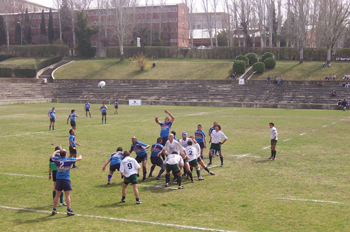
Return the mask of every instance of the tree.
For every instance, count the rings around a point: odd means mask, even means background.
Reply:
[[[218,42],[218,46],[228,46],[228,41],[227,39],[228,35],[227,37],[228,32],[226,30],[222,30],[218,32],[217,37]]]
[[[4,16],[0,15],[0,46],[5,45],[6,43],[6,34],[4,22],[3,17]]]
[[[294,12],[296,16],[297,34],[296,34],[300,56],[300,63],[303,63],[303,57],[304,47],[306,46],[307,38],[307,28],[309,20],[308,15],[310,8],[309,1],[307,0],[294,0],[294,5],[293,3],[294,11]]]
[[[212,20],[213,22],[211,15],[209,11],[210,11],[209,6],[209,0],[202,0],[202,6],[205,13],[207,24],[208,33],[209,33],[211,47],[213,47],[213,40],[212,36],[213,38],[212,32],[213,34],[213,24]]]
[[[45,19],[44,10],[42,10],[41,22],[40,27],[40,35],[42,36],[46,36],[47,32],[46,34],[46,28]]]
[[[31,27],[31,21],[29,17],[28,10],[29,9],[26,9],[25,16],[25,39],[28,44],[31,44],[32,42]]]
[[[15,40],[17,45],[21,45],[22,33],[21,26],[19,22],[17,24],[16,22],[15,33]]]
[[[61,8],[60,10],[62,2],[61,0],[54,0],[54,5],[58,12],[57,11],[58,16],[59,30],[59,36],[60,44],[62,45],[63,38],[62,37],[62,27],[61,12]]]
[[[83,9],[80,11],[76,12],[77,18],[77,22],[75,30],[78,45],[77,48],[79,55],[85,57],[91,57],[95,56],[96,50],[92,45],[91,40],[91,36],[98,33],[98,32],[97,28],[93,29],[88,26],[88,18]]]
[[[50,44],[52,44],[54,40],[55,35],[54,32],[53,20],[52,9],[50,8],[49,16],[48,27],[48,39]]]
[[[331,56],[332,50],[335,45],[350,22],[350,4],[348,1],[336,0],[321,0],[320,3],[319,19],[318,28],[322,35],[322,40],[326,43],[327,49],[327,63],[331,63]]]
[[[73,37],[72,30],[73,24],[72,26],[72,21],[71,17],[72,17],[70,6],[68,0],[62,0],[62,3],[59,9],[59,12],[61,24],[62,38],[63,42],[71,47],[72,47],[73,43],[72,39]]]

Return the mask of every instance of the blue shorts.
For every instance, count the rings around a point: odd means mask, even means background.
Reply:
[[[55,118],[50,118],[50,122],[55,122]]]
[[[136,161],[139,163],[145,160],[147,161],[147,157],[148,155],[147,154],[143,156],[136,156]]]
[[[73,128],[74,127],[76,126],[76,122],[75,121],[71,121],[70,124]]]
[[[60,191],[71,191],[72,189],[71,183],[70,180],[58,179],[56,181],[56,185],[55,190]]]
[[[118,109],[118,106],[115,106],[115,109]]]

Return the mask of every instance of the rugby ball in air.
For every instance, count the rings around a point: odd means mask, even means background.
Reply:
[[[106,84],[105,81],[100,81],[98,84],[98,88],[104,88]]]

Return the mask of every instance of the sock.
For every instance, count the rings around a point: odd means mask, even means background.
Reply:
[[[169,183],[170,181],[170,174],[166,174],[165,177],[166,183]]]
[[[54,200],[56,195],[56,191],[53,191],[53,200]]]
[[[209,156],[209,160],[211,164],[212,161],[212,156]]]
[[[148,175],[152,175],[153,172],[155,168],[156,167],[152,165],[151,167],[150,174]]]
[[[204,158],[204,156],[201,156],[202,161]]]
[[[86,116],[87,118],[87,114],[86,112]]]
[[[198,178],[200,177],[200,169],[198,169],[196,170]]]
[[[57,209],[55,208],[53,208],[53,211],[57,211]]]
[[[112,175],[110,173],[108,176],[108,181],[109,183],[112,177]]]
[[[182,176],[178,176],[177,179],[178,186],[181,186],[182,178]]]
[[[60,203],[63,203],[63,192],[61,192],[60,197]]]
[[[210,171],[207,166],[204,170],[206,170],[209,174]]]
[[[49,130],[51,130],[51,126],[49,126]]]
[[[223,157],[221,156],[220,155],[221,165],[223,165]]]
[[[146,176],[147,172],[145,171],[143,171],[143,179],[146,179]]]
[[[54,130],[54,126],[52,126],[53,131]]]
[[[136,198],[136,201],[139,201],[139,198]]]
[[[102,119],[102,124],[103,122],[103,117]]]
[[[190,177],[191,181],[193,181],[193,177],[192,172],[187,172],[188,176]]]
[[[69,208],[66,210],[69,212],[71,212],[71,209]]]
[[[91,113],[89,113],[90,119],[91,117]]]
[[[125,196],[122,196],[122,200],[125,200]]]
[[[106,117],[105,119],[105,125],[106,123]]]
[[[271,157],[275,156],[274,155],[274,151],[272,149],[271,151]]]
[[[161,175],[164,171],[163,167],[159,172],[158,176],[156,177],[160,178]]]
[[[190,168],[191,174],[193,170],[193,167]]]
[[[276,151],[274,151],[274,158],[276,158]]]
[[[163,160],[165,160],[165,155],[161,154]]]

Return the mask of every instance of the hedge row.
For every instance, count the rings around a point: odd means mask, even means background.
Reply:
[[[0,68],[0,77],[14,77],[12,76],[19,78],[32,78],[36,77],[37,72],[36,69],[32,68],[13,68],[15,69],[9,68]]]
[[[61,61],[62,60],[62,56],[57,56],[55,57],[54,57],[41,61],[36,65],[36,69],[39,70],[48,66],[56,63]]]
[[[10,55],[16,57],[45,57],[60,56],[64,57],[69,55],[69,47],[65,45],[28,45],[20,46],[16,45],[18,46],[10,46],[9,52],[7,49],[7,46],[0,46],[0,51],[1,53]]]
[[[193,48],[189,50],[186,57],[191,58],[200,58],[223,59],[234,59],[236,56],[248,54],[245,47],[215,47],[211,49],[201,49]],[[299,56],[300,54],[298,48],[277,48],[251,48],[250,52],[254,52],[260,57],[266,52],[271,52],[277,60],[299,60]],[[148,57],[159,58],[183,58],[183,53],[176,47],[145,47],[145,52]],[[304,48],[304,60],[315,61],[326,61],[327,55],[327,48]],[[126,58],[133,57],[141,52],[141,48],[137,47],[124,47],[124,54]],[[343,48],[341,49],[337,49],[332,56],[332,60],[335,60],[336,57],[350,57],[350,49]],[[107,57],[120,57],[119,47],[107,47],[106,50]]]

